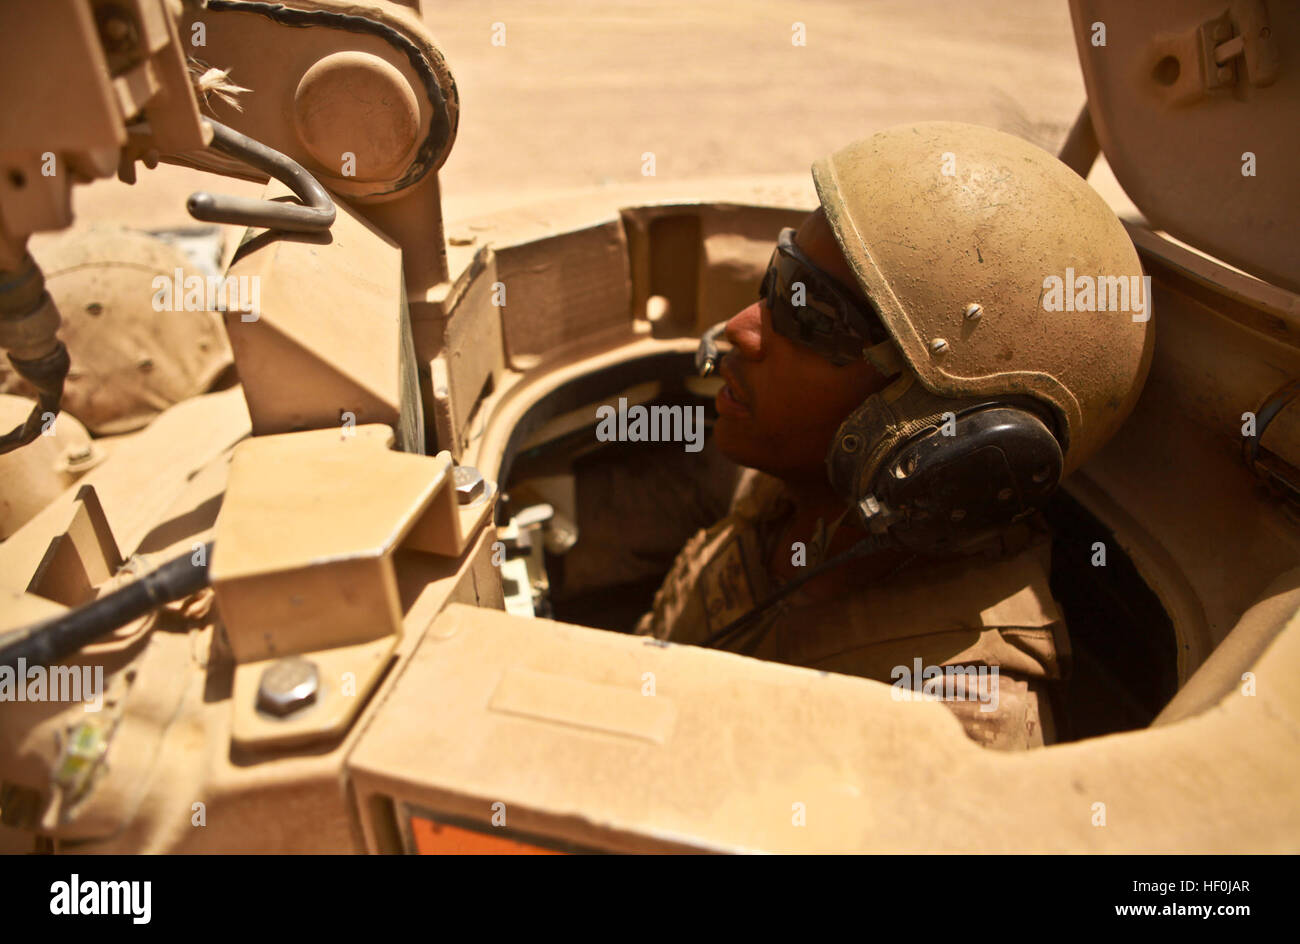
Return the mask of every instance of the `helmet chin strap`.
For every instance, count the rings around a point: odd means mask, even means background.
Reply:
[[[881,374],[887,378],[892,378],[902,374],[906,366],[898,349],[892,341],[885,341],[864,349],[863,358],[867,361]]]

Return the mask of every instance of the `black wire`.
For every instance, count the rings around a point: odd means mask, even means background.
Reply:
[[[210,542],[204,546],[203,564],[193,564],[191,555],[184,555],[162,565],[157,569],[122,588],[81,607],[29,628],[14,641],[0,645],[0,667],[16,668],[20,657],[28,664],[54,665],[89,643],[169,602],[181,599],[207,586],[209,582],[208,563],[214,546]]]
[[[36,389],[38,401],[33,407],[24,423],[0,437],[0,454],[5,454],[34,441],[44,428],[45,414],[56,415],[60,412],[64,383],[70,367],[70,359],[66,347],[62,341],[55,339],[55,348],[42,357],[35,360],[22,360],[9,355],[9,360],[16,372]]]
[[[894,545],[893,539],[888,535],[878,535],[872,534],[861,540],[851,548],[794,579],[764,600],[762,604],[734,620],[726,626],[707,637],[700,645],[711,648],[718,648],[732,636],[742,630],[778,602],[796,590],[808,581],[832,569],[850,561]],[[912,555],[886,576],[891,576],[916,557]]]

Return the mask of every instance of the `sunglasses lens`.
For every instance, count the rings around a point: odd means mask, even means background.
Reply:
[[[766,303],[770,313],[773,328],[778,334],[809,348],[838,365],[860,358],[864,343],[875,343],[887,336],[876,315],[802,255],[793,239],[793,229],[781,234],[760,288],[760,300]]]

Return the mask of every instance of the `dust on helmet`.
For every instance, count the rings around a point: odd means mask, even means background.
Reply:
[[[889,129],[846,146],[813,165],[813,177],[825,215],[852,270],[890,337],[865,356],[897,378],[849,415],[829,447],[827,465],[832,483],[876,532],[909,519],[921,543],[947,543],[1031,513],[1063,477],[1093,454],[1127,418],[1139,395],[1152,357],[1151,303],[1136,251],[1118,219],[1100,196],[1058,159],[1023,140],[990,128],[938,121]],[[927,509],[922,494],[940,493]]]
[[[149,234],[110,226],[43,237],[32,251],[43,271],[47,289],[63,317],[60,333],[70,353],[71,365],[63,390],[62,408],[96,435],[120,434],[142,428],[164,409],[187,398],[206,392],[233,362],[219,314],[205,309],[207,291],[195,292],[205,300],[183,311],[187,287],[204,281],[180,250]],[[0,365],[0,392],[29,397],[36,391],[5,362]],[[159,285],[166,285],[166,306],[159,305]]]

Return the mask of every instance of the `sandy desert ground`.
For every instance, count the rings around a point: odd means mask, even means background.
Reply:
[[[448,220],[538,198],[542,192],[641,181],[642,154],[654,151],[658,182],[742,175],[801,174],[817,158],[854,138],[905,121],[947,119],[993,125],[1056,150],[1085,98],[1066,4],[1061,0],[648,0],[531,2],[527,0],[424,0],[424,14],[457,79],[462,105],[458,141],[441,175]],[[140,166],[137,186],[104,180],[76,191],[77,226],[108,222],[150,230],[188,225],[183,199],[196,188],[257,195],[261,187],[164,165],[151,172]],[[803,24],[806,46],[792,44],[797,22]],[[492,43],[497,24],[504,24],[505,45]]]

